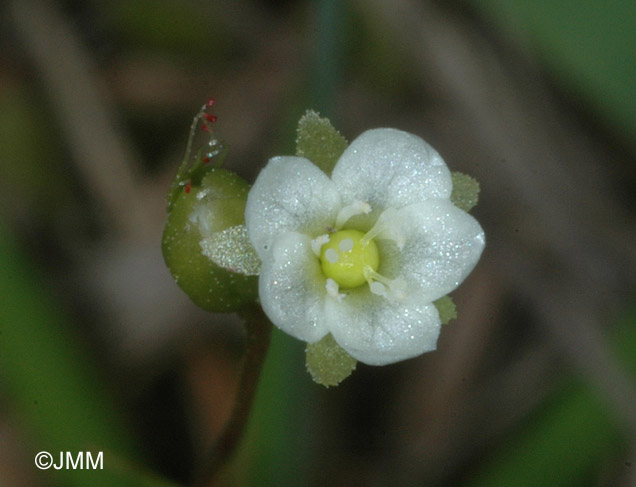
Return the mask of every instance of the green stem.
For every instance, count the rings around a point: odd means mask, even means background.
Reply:
[[[258,386],[261,373],[269,347],[272,325],[258,304],[254,304],[242,313],[245,322],[247,334],[247,340],[242,371],[237,394],[232,414],[222,433],[210,450],[194,482],[194,487],[203,487],[210,486],[223,467],[228,463],[235,451],[243,435]]]
[[[343,29],[345,10],[344,2],[340,0],[321,0],[317,3],[316,10],[318,39],[315,45],[313,75],[312,106],[322,114],[330,118],[334,117],[335,98],[341,76],[341,70],[344,40],[343,35]]]

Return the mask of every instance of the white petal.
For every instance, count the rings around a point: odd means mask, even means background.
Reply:
[[[273,243],[269,259],[264,261],[259,280],[259,292],[262,308],[273,323],[287,333],[299,339],[309,342],[315,342],[327,334],[324,306],[327,299],[326,280],[322,273],[319,262],[311,247],[311,239],[303,234],[289,232],[279,236]]]
[[[449,170],[440,156],[432,147],[419,137],[402,131],[387,128],[370,130],[363,133],[350,144],[341,157],[332,173],[332,179],[340,191],[344,205],[357,200],[369,203],[374,211],[391,207],[398,208],[432,198],[448,198],[452,190],[452,183]]]
[[[314,237],[326,233],[327,229],[334,224],[336,215],[340,208],[340,199],[335,186],[322,171],[308,160],[300,157],[285,156],[272,158],[259,175],[248,195],[245,216],[248,235],[258,254],[264,261],[271,248],[273,240],[278,234],[288,231],[297,231]]]
[[[340,301],[328,300],[326,308],[327,312],[328,328],[340,346],[356,359],[369,365],[383,365],[407,359],[435,349],[441,325],[437,309],[429,302],[413,302],[405,303],[393,302],[364,290],[356,293],[351,293]]]
[[[380,253],[381,260],[378,272],[392,279],[402,276],[406,281],[406,291],[408,296],[417,294],[418,298],[431,302],[452,291],[462,282],[475,266],[483,250],[485,243],[484,232],[479,224],[472,216],[455,206],[448,200],[429,200],[428,202],[411,205],[396,211],[376,240]],[[391,240],[382,240],[382,237],[394,238],[403,244],[401,249]]]

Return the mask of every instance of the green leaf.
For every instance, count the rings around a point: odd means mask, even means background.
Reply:
[[[203,239],[200,244],[204,255],[211,259],[216,265],[229,271],[249,276],[256,276],[260,274],[261,262],[248,237],[245,225],[237,225],[218,232],[213,233],[210,237]]]
[[[191,186],[200,186],[208,174],[213,170],[221,167],[229,151],[229,147],[211,126],[212,122],[206,118],[212,116],[206,112],[212,105],[208,103],[203,106],[194,118],[191,127],[184,157],[171,184],[167,197],[167,211],[170,213],[184,189]]]
[[[437,300],[433,303],[436,307],[439,313],[442,324],[448,324],[452,320],[457,318],[457,311],[456,306],[450,296],[447,295]]]
[[[451,200],[454,205],[465,211],[471,210],[477,203],[480,190],[480,186],[477,180],[465,174],[457,172],[451,172],[453,187],[451,196]]]
[[[357,361],[338,345],[330,333],[321,340],[315,343],[309,344],[306,349],[306,366],[314,381],[326,387],[338,385],[343,380],[349,376],[356,368]]]
[[[321,118],[318,113],[312,110],[308,110],[299,121],[297,130],[296,151],[297,156],[307,158],[321,169],[329,176],[333,168],[344,151],[348,144],[346,140],[331,124],[327,118]]]

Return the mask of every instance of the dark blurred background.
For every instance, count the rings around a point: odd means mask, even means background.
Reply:
[[[436,352],[383,368],[362,366],[337,389],[314,385],[304,368],[303,344],[276,331],[245,442],[217,485],[397,486],[636,486],[636,4],[630,0],[468,0],[442,1],[393,0],[81,1],[7,0],[0,5],[0,474],[1,486],[183,485],[231,412],[244,338],[237,317],[199,311],[175,285],[163,263],[159,244],[165,219],[165,195],[184,152],[192,117],[210,96],[217,100],[218,127],[232,148],[226,165],[251,181],[271,155],[294,153],[295,123],[308,107],[322,112],[350,141],[367,128],[397,127],[421,135],[440,152],[451,168],[477,177],[483,189],[475,214],[487,233],[487,248],[475,271],[453,295],[460,317],[444,328]],[[104,472],[38,471],[32,459],[38,451],[105,451]]]

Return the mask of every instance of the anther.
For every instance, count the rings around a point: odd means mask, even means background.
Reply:
[[[339,286],[337,282],[330,278],[327,278],[326,283],[326,289],[329,296],[337,300],[337,301],[341,301],[344,297],[346,295],[339,293]]]
[[[406,282],[403,278],[399,277],[392,280],[378,273],[369,266],[366,266],[364,270],[364,275],[368,283],[371,293],[384,297],[391,300],[404,301],[407,299]]]
[[[369,285],[371,293],[384,297],[386,297],[387,293],[386,288],[382,283],[375,281],[373,281],[369,283]]]

